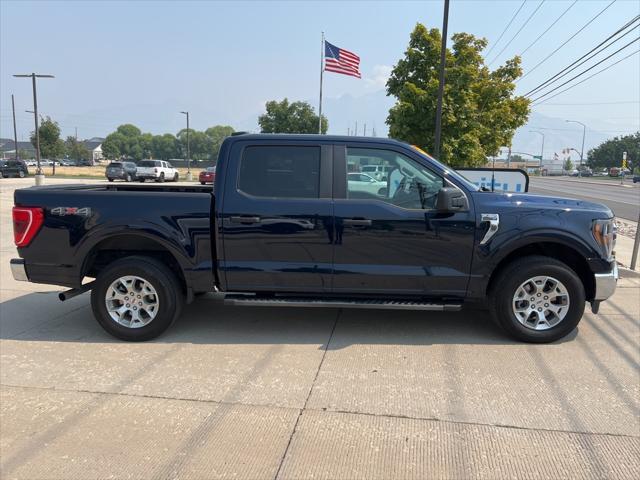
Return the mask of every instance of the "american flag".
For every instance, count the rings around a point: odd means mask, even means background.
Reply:
[[[353,53],[335,46],[325,40],[325,63],[324,70],[332,72],[361,78],[361,76],[359,68],[360,58]]]

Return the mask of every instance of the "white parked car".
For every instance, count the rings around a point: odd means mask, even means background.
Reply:
[[[379,181],[367,174],[363,173],[348,173],[347,179],[348,181],[348,188],[349,192],[365,192],[377,195],[384,195],[387,189],[387,181]]]
[[[366,174],[370,176],[379,181],[386,181],[389,172],[391,171],[392,167],[387,165],[383,166],[384,165],[365,165],[361,167],[361,172]]]
[[[139,162],[136,171],[136,178],[143,182],[147,179],[150,179],[158,182],[171,181],[178,181],[179,177],[179,173],[169,162],[160,160],[144,160]]]

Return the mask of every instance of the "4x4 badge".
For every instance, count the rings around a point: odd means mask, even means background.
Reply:
[[[52,215],[63,216],[75,215],[80,216],[87,217],[91,216],[91,209],[88,207],[56,207],[50,210]]]

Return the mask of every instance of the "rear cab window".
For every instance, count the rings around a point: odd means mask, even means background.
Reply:
[[[320,198],[320,165],[321,151],[319,146],[288,146],[256,145],[246,147],[241,158],[237,184],[237,189],[246,194],[257,197],[280,198]]]

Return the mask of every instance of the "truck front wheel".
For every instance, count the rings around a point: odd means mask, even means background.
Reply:
[[[175,320],[180,315],[184,302],[184,296],[179,283],[172,271],[159,261],[149,257],[133,256],[115,261],[103,270],[98,276],[91,294],[92,310],[97,320],[106,331],[117,338],[129,341],[145,341],[155,338],[163,333]]]
[[[493,318],[513,337],[522,341],[536,343],[548,343],[562,338],[574,330],[582,318],[585,306],[585,293],[583,284],[574,271],[565,264],[553,258],[541,256],[528,256],[510,263],[499,273],[492,285],[490,293],[490,307]]]

